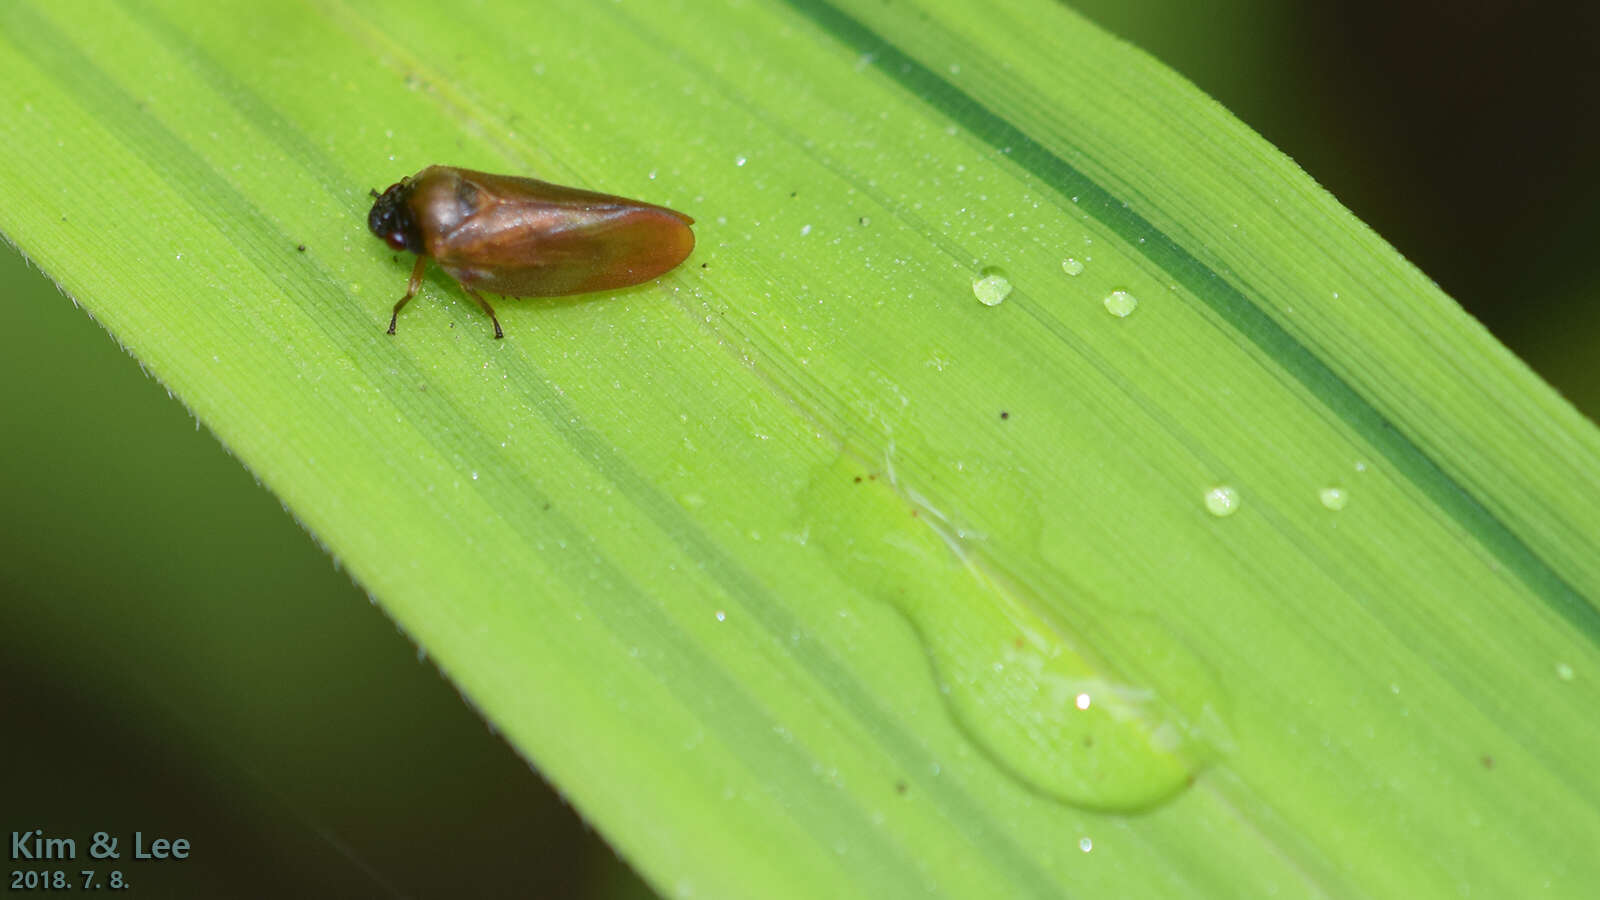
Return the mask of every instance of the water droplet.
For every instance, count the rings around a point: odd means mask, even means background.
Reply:
[[[479,479],[479,474],[476,470],[471,473],[471,479],[475,481]]]
[[[726,620],[726,611],[718,609],[714,614],[717,621],[721,622]]]
[[[810,234],[812,227],[810,224],[804,224],[800,230],[800,234],[803,236],[806,236]]]
[[[1208,512],[1217,517],[1228,517],[1237,511],[1240,504],[1240,498],[1236,489],[1229,485],[1219,485],[1207,491],[1204,498],[1204,502]]]
[[[940,506],[897,475],[891,456],[876,470],[845,456],[817,470],[799,498],[803,525],[843,580],[906,614],[932,662],[937,688],[955,721],[994,764],[1040,793],[1087,809],[1128,812],[1151,808],[1182,791],[1228,739],[1220,712],[1222,693],[1213,674],[1188,647],[1154,621],[1133,615],[1089,620],[1048,576],[1025,578],[999,563],[999,538]],[[965,457],[936,483],[962,497],[1021,497],[1027,493],[1012,469]],[[1007,511],[1025,519],[1031,514],[1012,505]]]
[[[1118,289],[1113,291],[1104,298],[1103,302],[1107,311],[1117,317],[1127,317],[1137,308],[1139,300],[1125,290]]]
[[[1340,487],[1330,486],[1320,490],[1319,499],[1323,506],[1330,510],[1337,511],[1341,510],[1347,505],[1349,498],[1348,493]]]
[[[1062,265],[1063,271],[1069,276],[1076,276],[1080,274],[1084,271],[1085,267],[1084,263],[1078,259],[1069,257],[1063,260]]]
[[[991,266],[983,269],[973,281],[973,291],[978,300],[986,306],[996,306],[1003,302],[1012,290],[1012,285],[1005,273],[1000,268]]]
[[[1559,679],[1563,681],[1572,681],[1575,677],[1575,672],[1572,666],[1564,661],[1556,665],[1555,670]]]
[[[1085,853],[1090,853],[1093,849],[1093,841],[1089,836],[1084,836],[1079,840],[1078,845],[1080,850]]]
[[[735,165],[738,167],[742,167],[746,165],[747,161],[747,157],[743,155],[738,155],[735,160]]]

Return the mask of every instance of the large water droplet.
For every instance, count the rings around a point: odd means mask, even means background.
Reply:
[[[1148,618],[1128,616],[1089,618],[1056,589],[1000,568],[995,541],[898,478],[891,460],[875,470],[843,457],[817,471],[801,496],[803,525],[846,583],[899,609],[910,619],[933,664],[940,691],[958,724],[998,765],[1038,791],[1084,808],[1123,812],[1150,808],[1181,791],[1227,739],[1220,715],[1221,691],[1208,668],[1172,634]],[[957,486],[967,496],[1024,497],[1027,492],[1007,472],[964,459]]]
[[[996,306],[1003,302],[1012,290],[1012,283],[1000,267],[985,267],[973,281],[973,291],[978,300],[986,306]]]
[[[1132,314],[1139,304],[1138,299],[1125,290],[1118,289],[1113,291],[1104,298],[1103,303],[1107,311],[1115,316],[1124,318]]]
[[[1063,271],[1069,276],[1076,276],[1080,274],[1084,271],[1085,267],[1084,263],[1078,259],[1069,257],[1063,260],[1062,265]]]
[[[1322,488],[1319,494],[1320,503],[1329,510],[1338,511],[1343,509],[1349,501],[1349,495],[1344,489],[1334,486]]]

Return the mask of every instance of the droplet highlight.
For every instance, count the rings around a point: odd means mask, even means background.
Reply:
[[[1075,258],[1068,257],[1062,261],[1062,268],[1066,275],[1075,277],[1081,274],[1085,269],[1085,264],[1081,261]]]
[[[1109,313],[1120,318],[1125,318],[1132,314],[1139,304],[1138,299],[1125,290],[1118,289],[1113,291],[1104,298],[1103,303]]]
[[[982,269],[972,284],[973,291],[979,302],[986,306],[997,306],[1009,296],[1013,288],[1009,279],[1001,268],[991,266]]]
[[[1208,490],[1204,496],[1204,504],[1209,513],[1217,517],[1225,517],[1233,515],[1238,510],[1240,503],[1240,497],[1236,489],[1229,485],[1218,485]]]
[[[1319,499],[1322,505],[1329,510],[1336,511],[1342,510],[1349,502],[1349,493],[1340,487],[1330,486],[1319,490]]]

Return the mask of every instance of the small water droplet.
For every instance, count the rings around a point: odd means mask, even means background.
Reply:
[[[747,157],[743,155],[738,155],[735,160],[735,165],[738,167],[742,167],[746,165],[747,161]]]
[[[1137,308],[1139,300],[1125,290],[1118,289],[1113,291],[1104,298],[1103,302],[1107,311],[1117,317],[1127,317]]]
[[[1556,665],[1555,670],[1559,679],[1563,681],[1572,681],[1575,677],[1575,672],[1572,666],[1564,661]]]
[[[812,227],[810,224],[804,224],[800,230],[800,234],[803,236],[806,236],[810,234]]]
[[[479,479],[479,474],[476,470],[471,473],[471,479],[475,481]]]
[[[1085,853],[1090,853],[1093,849],[1093,841],[1089,836],[1084,836],[1079,840],[1078,845],[1080,850]]]
[[[1319,493],[1319,498],[1323,506],[1330,510],[1337,511],[1341,510],[1348,504],[1349,496],[1346,491],[1338,487],[1330,486],[1322,489]]]
[[[991,266],[983,268],[972,284],[974,294],[980,302],[987,306],[996,306],[1003,302],[1012,291],[1012,284],[1001,268]]]
[[[726,620],[726,611],[718,609],[714,614],[717,621],[721,622]]]
[[[1208,512],[1217,517],[1228,517],[1237,511],[1240,504],[1240,498],[1236,489],[1229,485],[1218,485],[1207,491],[1204,497],[1204,502]]]
[[[1083,262],[1075,258],[1070,257],[1063,260],[1062,265],[1063,271],[1069,276],[1076,276],[1084,272],[1085,266]]]

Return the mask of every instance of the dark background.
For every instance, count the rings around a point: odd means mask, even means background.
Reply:
[[[150,893],[196,895],[645,897],[649,892],[478,717],[266,492],[83,313],[9,253],[0,256],[0,334],[6,335],[0,379],[13,387],[0,402],[0,500],[4,505],[0,609],[3,834],[36,827],[79,837],[96,830],[190,838],[196,851],[185,863],[130,865]],[[1594,247],[1600,234],[1599,12],[1580,3],[1212,0],[1087,0],[1076,7],[1185,74],[1285,151],[1592,417],[1600,413],[1600,272]]]

